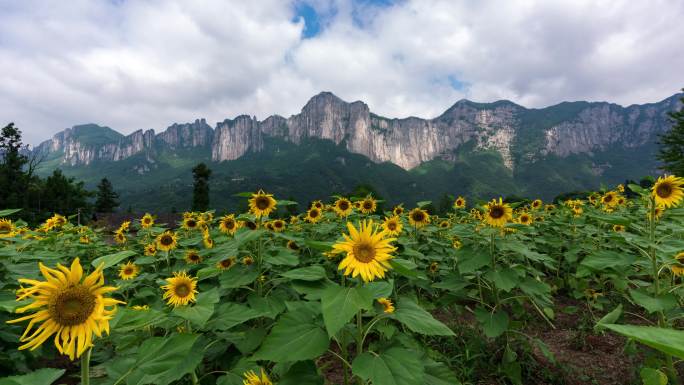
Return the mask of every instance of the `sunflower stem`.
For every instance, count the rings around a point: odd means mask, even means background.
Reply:
[[[92,348],[88,348],[85,353],[81,357],[81,385],[90,385],[90,360],[91,356]]]

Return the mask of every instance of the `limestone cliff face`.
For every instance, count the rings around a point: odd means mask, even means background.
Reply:
[[[249,152],[262,152],[264,137],[273,137],[296,143],[308,138],[326,139],[345,146],[351,152],[362,154],[376,162],[392,162],[407,170],[438,157],[447,159],[464,143],[472,143],[475,149],[497,151],[508,168],[514,169],[522,146],[527,160],[549,155],[564,156],[599,151],[615,145],[625,148],[635,148],[654,141],[657,135],[666,131],[671,125],[666,114],[681,107],[679,100],[683,94],[675,95],[658,103],[622,107],[614,104],[577,102],[561,104],[543,109],[530,110],[508,101],[482,104],[461,100],[438,117],[431,119],[416,118],[390,119],[373,114],[365,103],[359,101],[348,103],[329,92],[323,92],[313,97],[299,113],[288,118],[274,115],[262,121],[245,115],[219,122],[213,130],[203,118],[184,124],[173,124],[161,133],[139,130],[125,137],[110,129],[93,125],[79,126],[63,131],[34,149],[45,154],[58,154],[62,163],[74,166],[90,164],[95,161],[120,161],[144,152],[151,163],[156,152],[195,148],[210,152],[213,161],[235,160]],[[539,138],[531,150],[528,137]],[[520,136],[522,131],[532,136]]]

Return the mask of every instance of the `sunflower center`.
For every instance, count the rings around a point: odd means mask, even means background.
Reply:
[[[491,208],[490,213],[490,217],[496,219],[500,218],[504,216],[504,210],[502,207],[498,206],[495,206]]]
[[[232,229],[235,225],[235,222],[232,220],[227,220],[224,222],[224,226],[228,229]]]
[[[309,215],[309,216],[313,218],[317,217],[319,213],[318,210],[312,210]]]
[[[173,243],[173,239],[172,237],[168,235],[165,235],[161,237],[160,242],[162,245],[167,246],[171,245]]]
[[[49,306],[49,312],[52,319],[61,326],[72,326],[84,323],[94,311],[96,303],[96,297],[86,288],[82,286],[75,286],[65,290],[57,295],[53,301]]]
[[[270,205],[269,199],[267,197],[261,196],[259,197],[257,197],[255,201],[255,205],[259,210],[263,210],[267,209]]]
[[[393,231],[396,230],[397,226],[396,223],[393,222],[389,222],[387,225],[388,229]]]
[[[349,206],[348,202],[344,201],[343,201],[338,204],[338,208],[343,211],[346,211],[349,207]]]
[[[613,199],[612,195],[607,195],[604,199],[605,202],[611,202]]]
[[[124,270],[124,274],[127,275],[132,275],[134,273],[134,269],[131,267],[126,267]]]
[[[187,283],[181,283],[177,285],[176,285],[174,289],[174,293],[179,297],[183,298],[188,296],[192,291],[190,287]]]
[[[421,222],[424,220],[424,216],[422,212],[417,212],[412,215],[414,222]]]
[[[9,233],[11,229],[11,226],[8,224],[4,223],[0,223],[0,233]]]
[[[374,247],[370,244],[366,243],[361,243],[353,246],[354,255],[355,259],[363,263],[369,263],[375,259],[376,252]]]
[[[277,221],[273,224],[275,228],[281,228],[283,227],[283,223],[279,221]]]
[[[250,221],[246,222],[247,227],[252,230],[255,230],[256,228],[256,224],[253,222]]]
[[[363,204],[363,208],[367,210],[370,210],[372,207],[372,203],[370,202],[364,202]]]
[[[671,185],[667,183],[661,183],[656,189],[656,193],[659,197],[663,198],[667,198],[671,195],[673,190],[672,185]]]

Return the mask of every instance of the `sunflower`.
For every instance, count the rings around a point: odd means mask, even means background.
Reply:
[[[14,233],[15,227],[11,220],[5,219],[0,219],[0,238],[9,237],[15,236],[14,235]]]
[[[300,248],[295,241],[289,240],[287,243],[287,248],[291,250],[296,251],[300,250]]]
[[[617,184],[616,190],[621,193],[624,193],[625,192],[625,188],[623,184],[619,184],[618,186]]]
[[[395,236],[399,235],[402,231],[402,224],[400,218],[396,216],[386,218],[381,227],[390,235]]]
[[[392,314],[395,310],[395,308],[391,300],[388,299],[384,297],[382,297],[377,299],[377,301],[383,308],[383,312],[387,314]]]
[[[311,202],[310,208],[313,207],[314,207],[320,210],[323,210],[324,206],[324,204],[319,200],[315,200]]]
[[[543,203],[541,199],[535,199],[531,204],[531,208],[537,210],[535,209],[539,209],[542,207]]]
[[[172,250],[176,248],[178,239],[176,234],[168,230],[158,236],[156,240],[157,249],[163,251],[168,251]]]
[[[408,216],[410,225],[416,228],[420,228],[430,223],[430,217],[426,211],[422,209],[418,208],[414,208],[409,212]]]
[[[544,208],[545,212],[549,213],[553,212],[556,208],[557,207],[553,204],[546,204]]]
[[[616,224],[615,226],[614,224],[612,228],[614,232],[623,232],[625,231],[625,227],[622,225]]]
[[[206,249],[210,249],[214,247],[214,241],[210,236],[208,232],[205,232],[203,236],[203,244]]]
[[[52,218],[50,218],[54,221],[54,225],[57,227],[60,227],[66,225],[68,222],[67,218],[59,214],[54,214]]]
[[[197,279],[187,275],[185,271],[174,272],[172,277],[166,279],[167,284],[161,287],[165,292],[163,296],[163,299],[167,300],[167,304],[175,307],[188,304],[190,302],[195,302],[195,294],[198,293],[197,288]]]
[[[258,218],[263,216],[267,216],[276,208],[277,202],[274,198],[272,194],[266,194],[263,190],[259,190],[257,193],[253,194],[249,201],[249,211],[253,214]]]
[[[621,196],[620,195],[617,199],[617,205],[619,205],[621,206],[626,204],[626,198]]]
[[[655,200],[655,204],[667,208],[678,205],[684,197],[684,191],[682,187],[684,184],[684,179],[670,175],[665,177],[659,177],[652,189],[652,195]]]
[[[466,200],[462,196],[458,196],[454,202],[453,207],[456,209],[464,209],[466,206]]]
[[[367,197],[361,201],[360,205],[360,209],[363,214],[371,214],[376,211],[377,205],[377,204],[376,200],[369,196]]]
[[[118,244],[122,244],[126,243],[127,239],[127,238],[124,232],[119,229],[114,234],[114,239]]]
[[[39,262],[39,268],[46,281],[27,279],[19,279],[19,283],[32,285],[23,289],[21,295],[17,300],[29,299],[33,300],[32,304],[16,309],[17,314],[31,310],[35,313],[7,322],[14,323],[31,320],[20,339],[24,344],[18,348],[35,350],[54,334],[54,343],[59,352],[68,355],[72,361],[81,356],[92,344],[93,334],[100,338],[103,331],[109,334],[109,322],[116,310],[116,305],[124,303],[115,299],[104,297],[104,295],[117,289],[114,287],[104,286],[103,263],[83,279],[83,270],[77,257],[68,268],[58,264],[56,269],[50,269]],[[43,322],[36,330],[30,333],[34,325]]]
[[[572,208],[574,218],[575,217],[580,217],[583,212],[583,208],[578,206]]]
[[[654,210],[654,214],[655,220],[659,220],[662,216],[664,214],[665,210],[663,206],[656,206]],[[650,211],[646,213],[647,218],[650,219],[651,215]]]
[[[485,206],[486,212],[484,221],[491,226],[496,227],[502,227],[508,222],[512,219],[512,209],[507,203],[503,203],[502,198],[499,198],[498,202],[494,199],[489,203]]]
[[[311,223],[317,223],[321,218],[321,211],[315,207],[311,207],[307,212],[307,216],[306,214],[305,220]]]
[[[265,228],[271,231],[274,231],[273,225],[271,221],[269,221],[264,224]]]
[[[457,237],[453,237],[452,240],[452,246],[456,249],[458,250],[459,249],[462,247],[462,243],[460,239]]]
[[[245,226],[251,230],[256,230],[258,227],[257,223],[248,220],[248,221],[243,222]]]
[[[131,307],[132,310],[141,311],[146,311],[150,309],[149,305],[135,305]]]
[[[146,213],[141,219],[140,221],[141,227],[147,229],[154,225],[154,219],[152,215],[148,213]]]
[[[617,205],[618,195],[615,191],[609,191],[604,194],[601,199],[601,203],[605,206],[611,208]]]
[[[261,368],[260,376],[253,371],[248,371],[242,374],[245,378],[243,381],[243,385],[273,385],[273,384],[264,371]]]
[[[281,219],[277,219],[273,221],[272,222],[272,226],[274,231],[277,232],[281,232],[285,230],[286,226],[285,221],[284,221]]]
[[[439,223],[439,227],[444,229],[445,228],[449,228],[450,224],[448,220],[444,220]]]
[[[338,198],[334,203],[334,210],[339,217],[346,217],[352,213],[353,209],[352,203],[346,198]]]
[[[184,260],[189,264],[199,264],[203,259],[201,255],[199,254],[197,250],[191,249],[185,253],[185,255]]]
[[[199,224],[198,220],[193,215],[191,216],[185,216],[182,223],[182,227],[186,230],[194,230],[198,228]]]
[[[399,205],[394,207],[392,212],[394,216],[401,216],[404,212],[403,204],[402,206],[401,204]]]
[[[434,274],[435,273],[437,273],[439,269],[439,265],[438,262],[432,262],[429,266],[429,271]]]
[[[144,255],[147,256],[152,256],[156,255],[157,249],[156,245],[154,242],[144,246]]]
[[[119,273],[119,277],[123,280],[130,280],[135,278],[138,274],[140,270],[139,267],[129,260],[127,263],[120,266]]]
[[[383,278],[386,272],[390,267],[389,261],[392,257],[391,253],[397,249],[389,243],[395,240],[395,238],[385,238],[387,234],[385,231],[380,231],[378,227],[374,226],[373,221],[361,221],[358,231],[352,223],[347,223],[349,235],[343,233],[344,240],[333,245],[333,254],[345,252],[346,256],[339,264],[338,269],[345,269],[344,275],[352,274],[352,278],[360,275],[364,282],[372,281],[376,278]]]
[[[88,244],[90,243],[90,239],[88,235],[83,235],[79,237],[79,242],[83,244]]]
[[[217,269],[222,270],[227,270],[233,267],[236,263],[236,258],[234,257],[230,257],[219,261],[216,265]]]
[[[684,276],[684,252],[681,252],[674,256],[675,261],[671,266],[670,264],[670,269],[675,276]]]
[[[532,224],[534,220],[532,216],[532,215],[529,214],[525,212],[519,214],[517,219],[517,223],[524,225],[528,225]]]
[[[242,264],[246,266],[251,266],[254,262],[254,258],[250,256],[246,256],[242,258]]]
[[[238,223],[235,219],[234,213],[229,215],[226,215],[221,218],[219,222],[219,230],[224,233],[233,235],[239,227]]]

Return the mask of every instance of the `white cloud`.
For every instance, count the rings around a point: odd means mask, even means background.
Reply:
[[[463,96],[480,102],[507,99],[531,107],[540,107],[566,100],[604,100],[625,104],[659,101],[684,87],[684,53],[678,48],[684,35],[684,2],[673,0],[643,2],[625,1],[497,1],[407,0],[388,7],[342,0],[309,1],[321,15],[321,34],[302,40],[303,20],[294,18],[294,3],[279,0],[241,1],[163,1],[159,0],[114,2],[81,0],[64,2],[34,0],[24,1],[0,0],[0,125],[13,120],[24,131],[25,141],[35,144],[66,127],[85,122],[104,124],[126,133],[145,127],[160,131],[173,122],[185,122],[203,116],[213,123],[245,112],[263,119],[274,112],[286,116],[298,112],[311,95],[326,89],[348,100],[365,100],[374,112],[387,116],[436,116]],[[450,78],[466,85],[462,90],[453,88]]]

